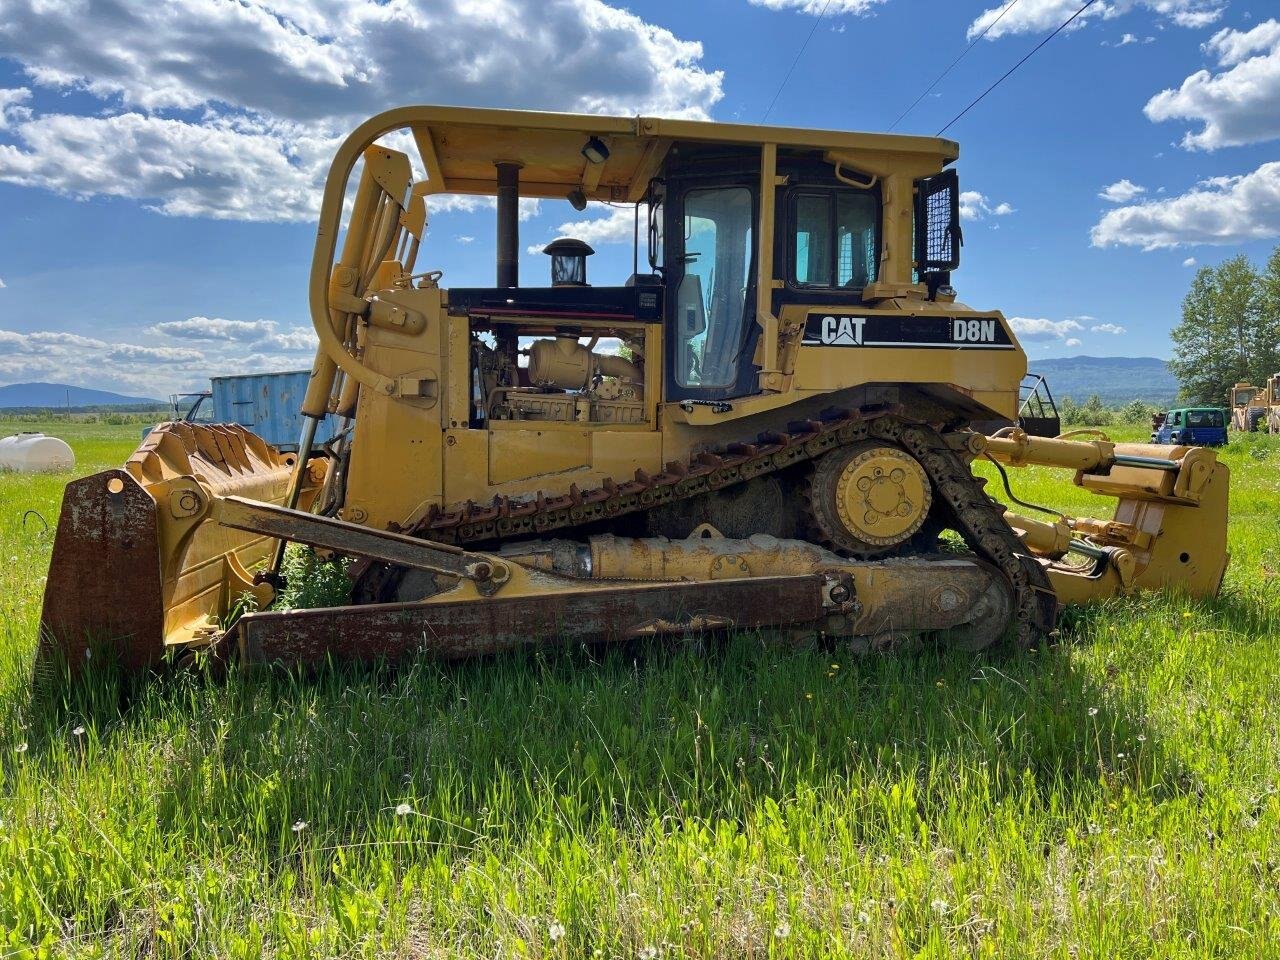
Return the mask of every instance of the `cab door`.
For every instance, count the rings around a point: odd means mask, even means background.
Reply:
[[[738,180],[692,178],[668,182],[664,231],[667,292],[666,379],[668,400],[718,400],[756,393],[756,369],[751,362],[758,329],[755,319],[756,206],[754,185],[745,178]]]

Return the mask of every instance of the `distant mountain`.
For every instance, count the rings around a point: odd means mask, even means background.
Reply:
[[[1169,405],[1176,399],[1180,387],[1165,361],[1151,357],[1077,357],[1028,360],[1030,373],[1045,376],[1053,396],[1059,401],[1068,397],[1082,404],[1095,393],[1107,405],[1116,406],[1138,399],[1157,405]]]
[[[0,386],[0,408],[48,408],[141,405],[152,407],[165,407],[168,403],[160,400],[122,395],[107,391],[90,389],[63,384],[47,383],[21,383]]]

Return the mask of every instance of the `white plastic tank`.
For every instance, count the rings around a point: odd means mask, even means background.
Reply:
[[[75,456],[70,446],[64,440],[36,432],[28,432],[0,438],[0,471],[13,471],[27,473],[69,470],[75,466]]]

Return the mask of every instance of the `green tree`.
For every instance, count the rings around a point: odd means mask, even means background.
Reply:
[[[1259,278],[1260,314],[1258,328],[1263,351],[1260,361],[1264,366],[1265,375],[1256,382],[1260,385],[1265,377],[1280,373],[1280,245],[1273,251],[1262,274]]]
[[[1104,426],[1111,425],[1113,418],[1111,411],[1106,408],[1099,395],[1095,394],[1088,398],[1085,404],[1081,409],[1083,423],[1094,426]]]
[[[1170,333],[1176,349],[1169,365],[1180,383],[1182,397],[1191,403],[1222,404],[1231,385],[1241,380],[1257,383],[1265,380],[1267,370],[1276,365],[1278,345],[1273,334],[1274,324],[1264,321],[1262,280],[1246,256],[1240,255],[1217,266],[1200,268],[1182,304],[1182,320]]]
[[[1148,423],[1152,415],[1152,408],[1146,403],[1139,399],[1134,399],[1124,406],[1119,412],[1119,418],[1123,423],[1132,425]]]

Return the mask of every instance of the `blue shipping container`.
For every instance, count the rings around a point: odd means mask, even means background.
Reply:
[[[299,410],[308,386],[309,372],[305,370],[217,377],[211,378],[214,422],[241,424],[280,449],[296,450],[304,420]],[[319,444],[329,440],[332,434],[332,418],[328,417],[317,426],[315,442]]]

